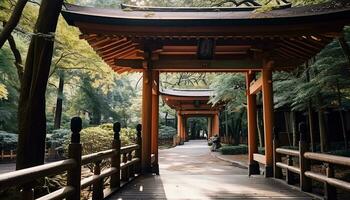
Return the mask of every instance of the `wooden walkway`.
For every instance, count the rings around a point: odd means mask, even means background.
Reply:
[[[152,175],[141,177],[131,183],[125,188],[110,198],[111,200],[142,199],[194,199],[198,200],[211,199],[248,199],[252,200],[267,199],[277,200],[281,199],[308,200],[312,198],[279,182],[272,179],[266,179],[260,176],[247,177],[247,169],[242,169],[235,167],[228,163],[214,158],[210,153],[206,141],[190,141],[184,145],[173,148],[160,151],[160,176],[152,176]]]

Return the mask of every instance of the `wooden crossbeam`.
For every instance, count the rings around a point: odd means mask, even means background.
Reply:
[[[262,65],[262,61],[249,59],[243,60],[200,60],[192,59],[194,60],[187,59],[189,60],[160,60],[152,61],[152,69],[162,71],[182,71],[191,70],[195,71],[208,70],[219,70],[223,71],[238,70],[246,70],[253,69],[260,70]],[[121,59],[117,59],[115,64],[120,67],[124,67],[139,68],[143,68],[143,60]]]
[[[266,165],[266,162],[265,155],[257,154],[253,154],[253,156],[254,160],[258,162],[259,163]]]
[[[207,110],[187,110],[185,111],[179,111],[180,115],[214,115],[219,113],[219,111]]]
[[[255,94],[256,94],[262,90],[262,77],[260,77],[260,78],[252,83],[249,89],[250,95]]]

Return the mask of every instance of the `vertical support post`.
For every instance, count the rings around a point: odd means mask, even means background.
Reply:
[[[155,156],[155,160],[153,164],[152,162],[152,171],[157,174],[159,174],[158,154],[158,145],[159,125],[159,71],[153,71],[153,76],[152,74],[153,80],[153,86],[152,105],[152,154],[156,155]]]
[[[128,168],[128,170],[129,178],[133,178],[135,173],[134,166],[135,165],[130,165]],[[134,152],[132,151],[130,153],[129,151],[127,158],[129,163],[131,161],[133,157],[132,153]]]
[[[212,133],[214,136],[217,135],[219,136],[220,135],[219,132],[219,128],[220,124],[219,119],[219,115],[220,114],[216,113],[213,118],[213,133]]]
[[[139,175],[141,172],[142,155],[142,133],[141,135],[142,125],[140,124],[139,123],[136,127],[137,134],[136,143],[137,143],[139,147],[135,152],[135,157],[139,158],[140,159],[140,163],[137,164],[135,168],[135,173],[137,173]],[[119,158],[120,160],[120,155]]]
[[[327,183],[324,183],[324,196],[326,200],[337,200],[337,192],[336,187],[333,186]],[[334,166],[330,163],[325,163],[326,170],[326,174],[328,178],[334,178]]]
[[[274,110],[273,98],[272,79],[272,70],[267,67],[262,70],[262,83],[263,105],[263,114],[265,141],[265,157],[266,161],[265,170],[265,177],[272,177],[273,175],[273,152],[272,135],[274,120],[273,114]]]
[[[114,138],[112,143],[112,147],[116,152],[116,154],[112,157],[111,158],[111,167],[116,169],[116,173],[112,175],[111,176],[110,183],[110,187],[112,188],[116,188],[116,189],[120,188],[120,149],[121,145],[120,136],[121,124],[118,122],[117,122],[113,124]]]
[[[92,200],[102,200],[104,196],[103,191],[103,180],[101,179],[93,184],[93,187]],[[101,161],[97,161],[96,163],[95,161],[94,171],[94,175],[100,175],[101,171],[101,166],[100,168]]]
[[[21,195],[19,196],[21,196],[21,200],[34,200],[34,190],[31,185],[32,184],[28,184],[24,186],[22,186],[21,192],[20,190]]]
[[[273,160],[274,166],[274,178],[279,179],[283,178],[282,177],[282,169],[278,167],[277,167],[276,163],[279,162],[281,162],[281,155],[276,152],[276,149],[280,147],[280,145],[278,132],[274,127],[274,139],[273,143],[274,161]]]
[[[307,130],[306,125],[304,122],[300,122],[302,123],[299,123],[299,131],[300,135],[299,148],[299,155],[300,175],[300,187],[302,191],[307,192],[311,192],[312,188],[312,180],[309,178],[305,176],[305,172],[308,171],[310,171],[311,167],[310,165],[310,161],[304,157],[304,153],[308,151],[309,150],[309,146],[306,140],[306,134]]]
[[[251,95],[250,92],[250,85],[255,75],[253,72],[247,72],[246,75],[246,81],[247,109],[248,131],[248,143],[249,163],[248,172],[249,176],[252,175],[260,174],[259,164],[255,161],[254,162],[253,154],[258,152],[257,140],[256,136],[257,122],[256,117],[257,113],[256,102],[256,96],[255,94]]]
[[[125,168],[121,170],[121,180],[125,182],[128,182],[129,179],[128,174],[128,167],[125,167]],[[128,159],[127,157],[127,153],[123,153],[122,158],[122,163],[126,164]]]
[[[286,169],[286,180],[287,184],[294,184],[294,179],[293,174],[290,170]],[[288,166],[293,166],[293,161],[292,156],[288,155],[287,156],[287,162]]]
[[[208,117],[208,138],[207,139],[211,138],[212,136],[212,117]]]
[[[183,144],[183,135],[182,133],[183,129],[182,131],[183,127],[183,118],[181,114],[180,113],[179,111],[177,115],[178,123],[178,127],[177,125],[178,130],[176,131],[178,131],[178,135],[180,139],[178,140],[180,140],[179,143],[180,145]]]
[[[183,129],[182,127],[183,133],[182,131],[183,135],[183,138],[184,142],[187,142],[187,133],[186,129],[187,121],[187,117],[184,116],[183,119]]]
[[[80,143],[80,132],[82,128],[82,119],[79,117],[75,117],[71,119],[71,129],[72,133],[71,138],[71,144],[69,144],[68,151],[68,157],[75,160],[76,164],[72,169],[68,170],[67,177],[67,184],[68,186],[72,186],[74,188],[74,192],[71,196],[66,199],[69,200],[73,200],[80,199],[81,193],[81,164],[82,150],[82,146]]]
[[[152,120],[152,73],[150,69],[144,69],[143,74],[143,80],[142,101],[142,158],[141,160],[142,164],[141,165],[143,174],[150,173],[151,171],[151,142]]]

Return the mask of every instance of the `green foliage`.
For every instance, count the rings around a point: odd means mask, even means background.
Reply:
[[[0,140],[1,148],[0,150],[8,151],[13,150],[15,150],[17,145],[18,135],[13,133],[9,133],[4,131],[0,131]]]
[[[167,126],[163,125],[159,127],[159,139],[172,139],[174,135],[178,134],[176,133],[176,129],[170,126]]]
[[[211,103],[215,104],[222,103],[226,103],[226,108],[231,111],[238,111],[245,107],[246,98],[245,93],[245,79],[243,74],[223,74],[215,77],[214,80],[210,86],[211,88],[215,90],[215,96],[211,97],[210,102]]]
[[[246,145],[238,145],[236,146],[227,145],[223,146],[219,149],[222,154],[225,155],[234,155],[247,154],[248,152],[248,146]]]
[[[83,153],[84,155],[101,151],[106,150],[111,148],[112,141],[114,136],[113,128],[113,124],[102,124],[102,125],[94,127],[89,127],[82,130],[80,136],[81,134],[81,142],[83,145]],[[123,146],[130,145],[133,141],[136,136],[136,131],[135,129],[127,128],[122,128],[120,134],[121,145]]]

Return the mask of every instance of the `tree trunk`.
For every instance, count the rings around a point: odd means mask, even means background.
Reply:
[[[168,126],[168,121],[167,116],[168,118],[168,112],[166,112],[165,115],[165,126]]]
[[[62,70],[59,75],[59,86],[57,92],[57,98],[55,114],[54,123],[54,129],[60,129],[62,114],[63,97],[64,79],[64,73]]]
[[[319,127],[320,137],[320,144],[321,152],[326,152],[327,150],[327,137],[325,124],[325,120],[324,111],[321,109],[319,109],[318,112]]]
[[[228,137],[228,115],[227,110],[226,108],[224,112],[225,114],[225,138]]]
[[[15,58],[15,65],[17,69],[17,73],[19,81],[21,82],[23,77],[23,64],[22,57],[19,50],[18,51],[16,43],[12,35],[11,34],[8,38],[8,42],[10,46],[10,48]]]
[[[341,93],[339,83],[337,80],[337,88],[338,100],[339,110],[339,114],[341,121],[342,130],[344,142],[344,147],[346,151],[348,148],[348,143],[346,129],[346,125],[345,123],[343,114],[342,109],[342,104]]]
[[[257,128],[258,132],[259,146],[260,147],[262,148],[264,145],[263,146],[264,142],[264,134],[263,129],[262,118],[262,114],[261,109],[257,109]]]
[[[311,98],[308,102],[308,108],[307,106],[309,127],[310,143],[311,151],[314,152],[315,152],[315,141],[313,125],[314,123],[313,116],[312,105],[312,101]],[[306,71],[306,76],[307,82],[310,82],[310,80],[309,67]]]
[[[297,132],[296,114],[295,111],[291,111],[290,114],[290,120],[292,129],[293,139],[293,145],[294,147],[297,146],[298,141]]]
[[[34,35],[29,46],[26,62],[26,64],[21,87],[18,110],[19,132],[16,167],[17,170],[42,164],[44,163],[45,149],[46,126],[45,103],[45,95],[53,50],[54,38],[47,37],[43,37],[43,35]],[[59,15],[64,0],[42,0],[37,21],[34,29],[37,33],[48,34],[55,32]]]
[[[16,27],[22,15],[23,10],[28,0],[18,0],[12,13],[9,19],[0,35],[0,49],[1,49],[6,41],[10,36],[12,32]]]
[[[288,143],[290,143],[287,145],[291,146],[292,144],[292,142],[290,136],[290,131],[291,133],[290,128],[290,122],[289,124],[290,120],[290,114],[288,112],[284,112],[284,116],[286,129],[288,139]]]
[[[349,66],[347,67],[350,67],[350,48],[344,37],[339,37],[338,39],[339,43],[342,48],[343,52],[346,57],[348,61]]]

